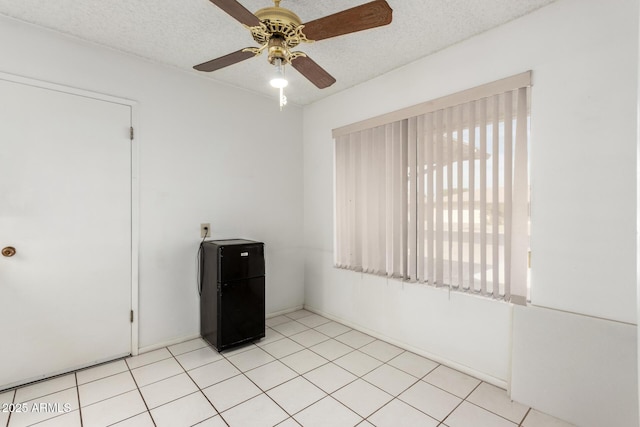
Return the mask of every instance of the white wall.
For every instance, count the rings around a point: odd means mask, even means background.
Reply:
[[[140,348],[199,334],[199,306],[196,288],[196,258],[201,222],[211,222],[213,238],[242,237],[266,242],[267,276],[267,314],[303,305],[302,214],[302,109],[291,104],[281,113],[278,109],[276,96],[268,98],[213,82],[200,76],[157,64],[5,18],[0,18],[0,39],[5,41],[0,58],[0,71],[125,98],[137,101],[136,142],[139,146],[140,172],[140,309],[139,314]],[[290,131],[274,134],[269,131],[279,125]]]
[[[543,9],[378,78],[304,108],[305,243],[308,249],[305,264],[306,305],[416,349],[494,378],[496,383],[507,383],[511,374],[511,310],[507,304],[461,295],[447,296],[444,291],[333,269],[333,145],[331,129],[531,69],[533,73],[531,163],[532,209],[532,304],[550,308],[538,315],[543,317],[556,310],[597,317],[614,330],[619,322],[636,327],[636,254],[635,243],[636,197],[636,102],[638,47],[638,6],[635,0],[560,0]],[[512,395],[543,410],[554,411],[543,402],[558,395],[542,386],[554,373],[539,371],[540,366],[522,367],[544,373],[537,383],[520,382]],[[593,403],[591,394],[582,392],[580,382],[567,387],[583,413],[562,413],[565,418],[583,419],[619,397],[614,390]],[[636,366],[612,365],[610,381],[635,382]],[[598,370],[600,357],[584,353],[581,373],[589,376],[589,369]],[[573,340],[597,340],[598,336],[587,331],[581,336],[567,336],[557,350]],[[555,367],[559,371],[575,362],[558,350]],[[622,349],[627,349],[629,336],[615,335]],[[542,351],[534,342],[525,342],[524,351]],[[624,416],[637,412],[637,406],[623,408]],[[517,329],[518,321],[512,335],[519,338],[527,331]]]

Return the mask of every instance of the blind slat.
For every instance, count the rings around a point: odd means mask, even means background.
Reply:
[[[479,182],[480,186],[480,261],[481,263],[480,276],[481,293],[486,296],[486,286],[487,246],[487,183],[487,99],[483,98],[480,102],[479,120],[480,134],[480,176]]]
[[[500,110],[499,95],[494,95],[493,99],[492,148],[492,229],[492,260],[491,264],[492,270],[492,285],[493,295],[496,299],[500,295],[499,282],[500,270],[501,266],[499,260],[500,246],[499,242],[500,236],[500,228],[499,207],[500,199],[499,195],[500,191],[500,185],[499,174],[500,170],[499,163],[499,157],[500,149],[499,145],[500,137],[499,121],[500,115]]]
[[[504,243],[505,299],[510,300],[511,267],[510,266],[511,262],[512,216],[512,176],[513,160],[512,162],[513,151],[512,147],[513,143],[513,128],[512,124],[513,120],[513,92],[507,92],[505,95],[505,103],[504,108],[505,112],[504,125],[504,156],[505,160],[504,169],[504,201],[505,205],[504,212]]]
[[[461,289],[465,287],[464,282],[463,260],[464,255],[463,246],[464,239],[463,234],[463,189],[464,185],[463,162],[464,162],[463,155],[463,116],[464,104],[457,108],[457,142],[456,146],[457,184],[457,244],[457,287]]]
[[[468,234],[469,246],[468,258],[469,276],[469,286],[472,291],[476,291],[475,268],[475,191],[476,173],[475,169],[476,159],[476,102],[469,102],[469,147],[470,151],[469,172],[469,185],[468,189],[469,193],[468,200],[468,225],[469,229]]]
[[[426,164],[424,149],[425,139],[425,121],[424,116],[417,116],[416,146],[417,168],[417,190],[416,195],[417,199],[416,203],[417,207],[417,280],[422,281],[426,280],[424,258],[425,260],[425,196],[426,192],[425,183],[425,169],[424,165]]]
[[[430,113],[425,116],[426,139],[425,154],[425,166],[427,173],[427,187],[425,192],[425,196],[427,201],[427,219],[426,223],[427,235],[427,241],[425,241],[427,262],[427,280],[429,284],[435,285],[435,255],[434,244],[435,240],[434,231],[434,187],[435,173],[434,166],[434,149],[435,145],[434,136],[434,115]]]
[[[446,192],[447,196],[447,229],[448,233],[447,240],[448,257],[447,264],[447,275],[446,282],[450,288],[453,286],[452,279],[453,281],[453,170],[453,130],[455,126],[453,122],[453,108],[447,108],[447,118],[446,133],[447,137],[446,142],[446,163],[442,166],[447,168]]]
[[[441,110],[436,112],[435,141],[435,172],[436,176],[435,183],[436,206],[435,211],[435,264],[436,262],[435,282],[437,286],[443,286],[443,259],[444,241],[443,218],[444,214],[443,209],[443,190],[444,188],[443,179],[443,120],[444,112]]]

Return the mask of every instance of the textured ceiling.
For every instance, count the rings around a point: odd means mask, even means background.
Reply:
[[[208,0],[0,0],[0,14],[52,29],[161,63],[167,64],[239,87],[277,97],[275,91],[268,83],[272,68],[263,55],[211,73],[203,73],[193,70],[192,66],[255,44],[248,30]],[[332,87],[320,90],[291,68],[286,69],[290,83],[285,93],[290,101],[302,106],[370,79],[547,5],[555,0],[387,0],[393,10],[393,21],[391,25],[298,46],[338,80]],[[283,0],[281,6],[292,10],[305,22],[356,6],[369,0]],[[270,0],[239,0],[251,12],[273,5]]]

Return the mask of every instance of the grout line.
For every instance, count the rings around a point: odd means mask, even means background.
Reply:
[[[525,420],[531,411],[533,409],[530,407],[526,412],[522,419],[518,425],[520,427],[522,427]]]
[[[78,402],[78,408],[80,419],[80,426],[83,427],[82,407],[79,394],[79,387],[78,383],[77,372],[76,373],[75,371],[74,376],[76,383],[76,390]]]
[[[133,374],[132,370],[126,361],[125,362],[127,366],[128,370],[128,371],[133,380],[137,390],[145,406],[147,412],[154,426],[155,427],[157,427],[156,423],[152,415],[144,397],[142,393],[135,377]],[[137,416],[141,414],[137,414],[133,416]],[[167,359],[163,359],[161,360],[165,360]],[[145,366],[147,365],[142,365]],[[133,417],[128,417],[131,418]]]
[[[11,404],[15,404],[16,403],[15,401],[17,393],[17,389],[14,389],[13,391],[13,395],[11,400]],[[6,427],[8,427],[11,420],[11,415],[12,417],[13,412],[10,411],[9,413],[9,417],[7,419]]]

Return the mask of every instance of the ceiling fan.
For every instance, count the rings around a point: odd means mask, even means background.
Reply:
[[[304,53],[291,50],[303,42],[307,43],[373,28],[389,24],[392,19],[392,10],[385,0],[376,0],[321,18],[303,24],[300,18],[290,10],[279,6],[281,0],[274,0],[275,6],[261,9],[253,14],[236,0],[209,0],[249,29],[254,39],[261,47],[249,47],[203,63],[192,67],[196,70],[210,72],[229,66],[260,54],[266,50],[268,54],[268,61],[276,67],[276,79],[272,79],[272,85],[281,89],[287,84],[284,74],[284,65],[289,64],[320,89],[331,86],[337,80]]]

